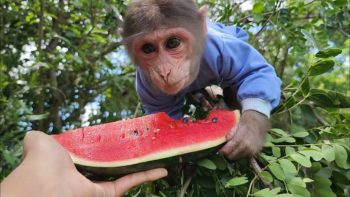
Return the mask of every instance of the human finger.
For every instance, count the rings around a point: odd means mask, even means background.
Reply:
[[[154,181],[161,178],[165,177],[168,173],[166,169],[162,168],[156,168],[158,169],[154,169],[146,171],[130,174],[120,178],[113,182],[96,183],[103,189],[104,196],[117,197],[121,196],[132,188],[143,183],[150,181]]]

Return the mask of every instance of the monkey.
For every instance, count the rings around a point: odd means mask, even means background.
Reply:
[[[131,60],[136,66],[136,89],[146,113],[166,112],[170,116],[179,120],[182,116],[181,109],[185,103],[185,94],[202,89],[209,85],[214,84],[226,89],[234,89],[235,100],[239,103],[242,113],[239,124],[226,135],[227,141],[219,151],[222,155],[231,160],[237,160],[243,158],[251,158],[261,151],[266,134],[270,127],[270,112],[279,104],[281,91],[281,82],[274,69],[254,47],[247,43],[248,35],[242,28],[235,26],[227,26],[221,23],[213,22],[206,17],[208,7],[204,6],[199,8],[193,0],[134,0],[128,6],[124,15],[124,20],[121,34],[123,42]]]

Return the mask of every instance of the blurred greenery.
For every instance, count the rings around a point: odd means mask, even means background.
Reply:
[[[264,0],[239,0],[235,1],[221,0],[197,0],[200,5],[209,5],[209,18],[230,25],[234,24],[243,27],[250,35],[249,42],[256,47],[275,68],[279,76],[283,81],[283,96],[281,105],[275,109],[271,119],[274,128],[269,132],[264,149],[256,159],[255,165],[248,161],[230,162],[219,156],[213,156],[190,166],[193,173],[183,170],[180,176],[143,185],[129,192],[128,196],[287,196],[350,196],[350,173],[349,169],[350,155],[350,70],[349,59],[350,37],[350,6],[348,0]],[[17,166],[21,155],[21,141],[27,130],[39,130],[52,134],[59,133],[63,130],[113,121],[128,117],[140,116],[143,112],[134,88],[135,69],[129,62],[121,45],[119,31],[127,1],[111,0],[98,1],[84,0],[0,0],[0,181]]]

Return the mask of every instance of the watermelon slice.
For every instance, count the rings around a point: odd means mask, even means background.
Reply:
[[[114,122],[67,131],[53,137],[62,145],[67,149],[74,163],[78,166],[89,172],[106,175],[115,175],[129,173],[161,166],[166,166],[167,164],[195,158],[203,155],[208,149],[210,150],[224,143],[226,140],[225,135],[237,124],[239,117],[239,111],[217,110],[213,110],[205,119],[193,121],[185,118],[179,120],[175,120],[169,117],[166,113],[162,112],[137,118]]]

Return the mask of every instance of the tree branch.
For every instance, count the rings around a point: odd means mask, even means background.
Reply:
[[[43,32],[44,18],[45,6],[45,2],[44,0],[40,0],[40,9],[39,18],[40,22],[39,20],[38,33],[38,37],[37,48],[40,52],[42,48]]]
[[[261,174],[262,170],[258,163],[257,162],[255,158],[251,158],[249,161],[249,162],[255,173],[260,179],[263,183],[263,184],[271,189],[273,188],[272,184],[271,184],[267,182],[262,178],[260,174]]]
[[[61,35],[62,31],[61,27],[59,27],[63,24],[65,24],[68,17],[68,14],[67,17],[64,11],[64,0],[59,0],[59,7],[58,16],[57,20],[53,23],[52,31],[59,35]],[[51,39],[48,45],[45,50],[49,52],[52,52],[57,46],[59,42],[59,38],[55,37]]]
[[[288,56],[289,46],[286,46],[284,49],[283,59],[282,60],[279,66],[280,68],[278,74],[278,75],[282,80],[283,78],[283,77],[286,65],[288,60]]]
[[[105,50],[104,50],[98,55],[94,57],[90,57],[89,60],[90,62],[94,62],[103,57],[109,53],[113,51],[117,48],[121,46],[123,44],[120,42],[116,42],[112,43],[109,45],[103,48],[105,48]]]
[[[266,19],[262,27],[254,36],[252,40],[254,41],[252,42],[255,42],[260,34],[261,34],[269,22],[272,17],[273,16],[278,12],[277,8],[280,6],[281,2],[278,0],[276,2],[273,10],[269,17]]]

